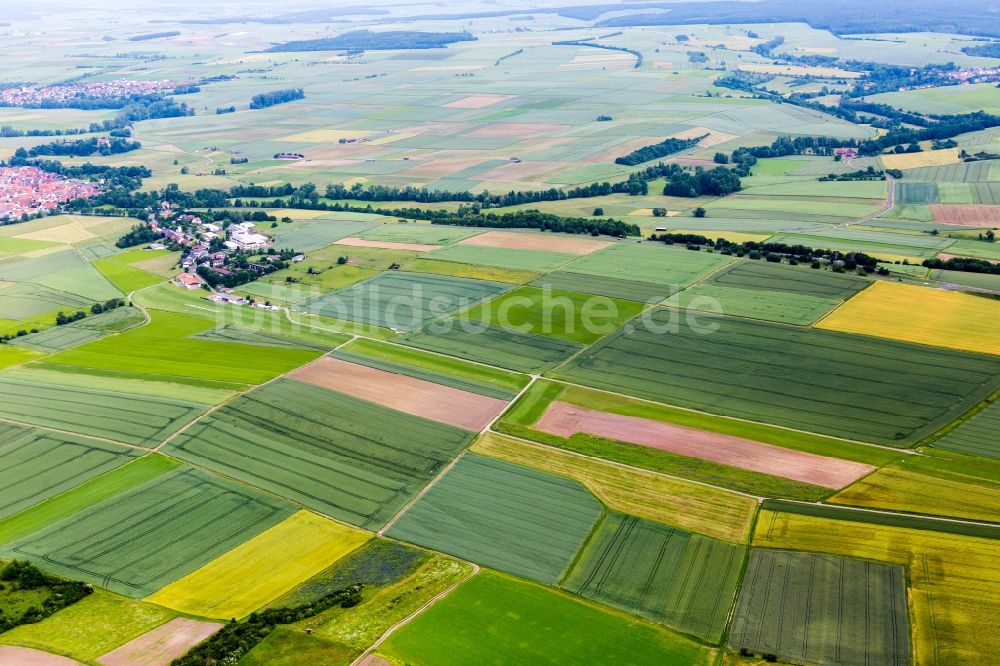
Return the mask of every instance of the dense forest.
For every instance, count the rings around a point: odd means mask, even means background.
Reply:
[[[616,159],[615,163],[620,165],[635,166],[655,159],[659,159],[692,147],[698,144],[708,134],[689,139],[669,138],[662,142],[642,147]]]
[[[119,137],[104,139],[92,138],[69,141],[60,141],[37,145],[27,149],[19,148],[15,151],[14,158],[23,159],[42,156],[56,156],[85,157],[97,154],[107,156],[129,152],[141,148],[141,144],[137,141],[132,141]]]
[[[310,40],[293,41],[275,45],[267,51],[272,52],[300,52],[334,50],[349,50],[354,51],[375,50],[420,49],[441,48],[451,43],[463,41],[472,41],[476,39],[470,32],[451,32],[445,33],[413,31],[398,31],[374,32],[367,30],[356,30],[333,37]]]

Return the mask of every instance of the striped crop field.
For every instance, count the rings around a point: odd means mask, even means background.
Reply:
[[[728,643],[735,648],[748,648],[756,652],[775,654],[787,661],[827,665],[875,663],[898,666],[910,664],[910,632],[907,607],[906,574],[902,566],[821,554],[758,549],[753,549]]]
[[[688,324],[677,311],[661,309],[630,331],[618,331],[577,356],[553,376],[578,383],[714,413],[781,425],[825,434],[895,446],[907,446],[945,425],[1000,387],[1000,358],[854,335],[725,317],[703,318],[701,323],[712,326],[707,333]]]

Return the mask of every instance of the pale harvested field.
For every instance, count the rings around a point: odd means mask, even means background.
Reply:
[[[481,163],[491,158],[487,153],[473,157],[460,157],[457,152],[452,156],[442,156],[416,165],[399,173],[409,177],[424,177],[435,178],[444,177]],[[462,154],[467,154],[464,150]]]
[[[478,179],[493,181],[506,181],[532,179],[545,174],[550,174],[566,167],[566,163],[551,161],[523,161],[517,164],[513,162],[496,167],[478,175]]]
[[[349,237],[335,241],[335,245],[402,250],[408,250],[420,252],[427,252],[441,248],[437,245],[373,240]]]
[[[959,255],[948,253],[942,252],[937,255],[936,258],[946,261],[949,259],[965,258],[965,255]],[[980,259],[983,261],[994,264],[1000,264],[1000,260]],[[912,257],[907,257],[908,260]]]
[[[179,617],[168,622],[99,657],[96,661],[106,666],[167,666],[175,659],[181,656],[223,627],[220,623],[198,621]]]
[[[656,68],[665,69],[670,69],[674,67],[674,63],[671,61],[657,61],[653,63]]]
[[[17,238],[62,243],[73,243],[94,238],[94,235],[87,230],[79,221],[74,220],[65,224],[50,228],[23,234],[16,236]]]
[[[478,94],[465,97],[443,105],[444,108],[473,109],[478,109],[490,106],[513,98],[514,96],[507,95],[487,94]]]
[[[887,154],[880,156],[884,167],[895,169],[907,169],[954,164],[961,162],[958,147],[938,150],[927,150],[915,153]]]
[[[464,240],[460,244],[511,249],[538,250],[583,255],[599,250],[613,244],[605,241],[597,241],[552,234],[543,235],[539,234],[489,231]]]
[[[915,285],[886,281],[876,281],[869,287],[856,295],[814,325],[818,328],[859,334],[978,353],[1000,354],[1000,338],[997,334],[996,322],[1000,319],[1000,301],[958,292],[941,290]]]
[[[291,378],[324,387],[406,413],[473,431],[480,431],[508,405],[506,401],[484,396],[422,380],[336,359],[325,357],[317,362],[288,374]]]
[[[935,222],[946,224],[974,227],[993,228],[1000,226],[1000,206],[994,205],[962,204],[930,204],[930,208]]]
[[[731,436],[640,418],[595,411],[555,400],[533,427],[543,432],[563,437],[583,433],[655,448],[739,468],[835,489],[846,486],[874,470],[873,466],[788,449]]]
[[[557,131],[568,129],[570,125],[535,123],[495,123],[475,130],[465,135],[472,137],[506,137],[529,138]]]
[[[10,646],[0,646],[0,666],[80,666],[80,662],[61,656],[29,648]]]

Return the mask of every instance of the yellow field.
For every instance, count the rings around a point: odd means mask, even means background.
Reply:
[[[961,162],[958,148],[936,150],[924,150],[923,152],[885,155],[881,156],[882,163],[886,168],[897,169],[910,169],[922,167],[955,164]]]
[[[382,145],[405,139],[411,138],[416,136],[419,134],[412,132],[399,132],[368,141],[369,145]]]
[[[782,76],[813,76],[823,78],[840,78],[851,79],[860,77],[863,73],[844,70],[831,67],[816,67],[789,65],[777,65],[753,63],[743,63],[738,66],[741,71]]]
[[[941,471],[933,475],[907,468],[910,460],[904,459],[889,467],[883,468],[846,488],[828,500],[833,503],[985,521],[994,521],[1000,513],[1000,483]]]
[[[752,545],[761,547],[810,551],[855,557],[908,566],[911,627],[914,661],[918,666],[926,664],[978,664],[997,663],[1000,658],[1000,632],[996,632],[996,619],[1000,613],[1000,569],[995,565],[1000,559],[1000,541],[952,534],[867,524],[767,511],[761,511]]]
[[[757,502],[753,498],[655,474],[583,457],[487,432],[471,448],[475,452],[578,480],[611,508],[634,515],[733,542],[745,542]]]
[[[925,287],[885,281],[877,281],[815,324],[818,328],[873,336],[973,352],[1000,354],[1000,338],[997,334],[996,323],[1000,318],[1000,302],[963,293],[943,291]]]
[[[74,220],[51,228],[22,234],[15,237],[32,240],[46,241],[60,243],[72,243],[94,238],[94,235],[87,230],[82,224]]]
[[[229,619],[242,617],[289,591],[303,581],[317,574],[368,540],[371,536],[359,530],[347,527],[307,511],[300,511],[287,519],[150,596],[146,600],[181,612],[205,617]]]

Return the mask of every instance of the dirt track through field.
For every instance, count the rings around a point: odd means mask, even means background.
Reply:
[[[224,626],[219,623],[203,622],[185,618],[176,618],[99,657],[97,662],[106,666],[167,666],[175,659],[181,656]]]
[[[604,248],[613,244],[606,241],[597,241],[550,234],[537,234],[489,231],[461,241],[459,245],[470,245],[510,249],[537,250],[585,255]]]
[[[410,250],[420,252],[427,252],[442,248],[438,245],[376,240],[372,240],[350,237],[335,241],[334,245],[401,250]]]
[[[533,428],[544,432],[563,437],[583,433],[655,448],[739,468],[835,489],[841,488],[875,470],[873,466],[788,449],[731,436],[651,420],[596,411],[559,401],[554,401]]]
[[[0,646],[0,666],[80,666],[80,662],[61,656],[29,648],[10,646]]]
[[[409,414],[422,417],[477,432],[486,427],[508,405],[506,401],[473,393],[423,380],[336,359],[325,357],[310,365],[290,373],[289,377],[343,393]]]

